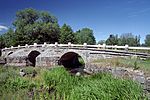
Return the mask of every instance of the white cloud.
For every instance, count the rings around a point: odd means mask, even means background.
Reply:
[[[8,30],[8,27],[1,25],[0,26],[0,31],[7,30]]]

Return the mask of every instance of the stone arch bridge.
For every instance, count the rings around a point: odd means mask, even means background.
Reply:
[[[61,64],[65,66],[74,65],[74,66],[78,66],[79,62],[78,59],[79,55],[84,61],[85,65],[85,67],[93,61],[99,59],[111,58],[116,57],[126,57],[137,56],[141,58],[146,58],[150,57],[150,54],[146,53],[133,52],[133,50],[150,50],[150,48],[146,47],[129,47],[128,45],[122,46],[116,46],[118,45],[112,46],[108,46],[104,44],[102,45],[88,45],[85,43],[82,45],[70,44],[72,43],[64,44],[58,44],[57,42],[54,44],[45,44],[47,43],[42,44],[38,44],[34,43],[34,45],[28,45],[22,46],[18,45],[18,47],[14,47],[12,46],[9,48],[5,48],[1,50],[1,62],[2,62],[7,65],[18,66],[41,66],[39,67],[45,66],[52,67],[55,65]]]

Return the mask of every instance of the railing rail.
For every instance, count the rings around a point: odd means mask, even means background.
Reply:
[[[70,42],[67,44],[58,44],[56,41],[55,44],[46,44],[48,43],[41,44],[33,43],[35,44],[31,45],[26,44],[25,46],[21,46],[19,45],[16,47],[10,46],[12,47],[6,48],[8,47],[3,48],[2,51],[16,49],[25,48],[40,47],[72,47],[87,48],[94,48],[101,49],[99,48],[106,49],[116,49],[117,51],[117,49],[132,50],[150,50],[150,47],[131,47],[127,45],[123,46],[111,45],[102,44],[101,46],[101,44],[95,45],[89,45],[86,43],[82,44],[84,45],[78,44],[71,44]]]

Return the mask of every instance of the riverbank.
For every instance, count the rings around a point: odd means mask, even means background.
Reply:
[[[20,68],[18,67],[2,67],[1,65],[0,70],[0,97],[2,100],[5,99],[18,99],[16,100],[23,99],[23,100],[30,99],[42,99],[63,100],[85,100],[90,99],[94,100],[95,99],[104,100],[109,99],[124,100],[128,99],[129,100],[138,99],[142,99],[146,98],[143,93],[142,87],[137,83],[131,80],[119,78],[116,78],[110,74],[106,73],[99,73],[91,75],[87,77],[82,76],[78,76],[72,75],[62,67],[60,67],[52,69],[45,68],[27,67],[22,68],[27,74],[23,77],[19,75]],[[35,70],[37,74],[33,77],[33,72],[35,72]]]

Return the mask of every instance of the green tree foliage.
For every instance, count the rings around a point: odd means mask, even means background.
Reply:
[[[106,44],[109,45],[126,45],[126,44],[130,46],[140,46],[140,36],[135,36],[131,33],[124,33],[123,35],[122,33],[120,37],[118,37],[118,35],[111,34],[107,40],[106,39]]]
[[[87,28],[83,28],[83,29],[76,32],[76,34],[74,34],[70,26],[65,24],[63,25],[61,29],[59,28],[58,21],[56,17],[52,15],[47,12],[43,11],[38,11],[34,9],[30,8],[26,8],[28,9],[21,10],[16,13],[16,17],[14,21],[13,22],[14,29],[9,29],[8,32],[7,32],[0,36],[0,48],[9,47],[12,45],[14,46],[21,45],[37,43],[41,43],[45,42],[50,43],[58,42],[63,43],[69,43],[67,42],[75,43],[84,44],[82,43],[94,44],[96,43],[95,38],[93,35],[93,31],[91,29]]]
[[[107,41],[104,40],[100,40],[100,42],[99,40],[97,44],[103,44]]]
[[[5,47],[11,47],[9,46],[15,45],[16,39],[15,41],[16,35],[15,37],[13,29],[10,28],[5,34],[1,35],[1,41],[0,39],[2,48]]]
[[[128,44],[130,46],[140,46],[140,36],[135,36],[131,33],[124,33],[126,34],[122,34],[119,39],[118,41],[118,45],[124,45]]]
[[[84,28],[76,32],[76,39],[78,44],[84,44],[82,43],[92,44],[96,44],[96,42],[95,38],[93,34],[93,30],[92,30],[88,28]]]
[[[4,48],[5,46],[4,39],[2,35],[0,35],[0,49]]]
[[[29,24],[33,24],[37,19],[38,21],[39,15],[38,11],[35,11],[37,10],[30,8],[26,8],[28,9],[21,10],[16,13],[16,19],[13,24],[15,24],[13,25],[17,28],[22,28],[26,25]]]
[[[118,43],[118,35],[114,35],[112,33],[106,41],[106,44],[109,45],[117,45]]]
[[[75,36],[73,32],[73,31],[69,25],[64,24],[61,28],[60,30],[60,34],[59,41],[61,43],[67,44],[68,42],[75,43]]]
[[[39,16],[41,16],[41,20],[46,23],[50,23],[49,22],[53,23],[57,23],[58,22],[56,17],[52,15],[51,15],[47,12],[44,11],[40,13],[42,14]]]
[[[150,47],[150,34],[146,35],[145,41],[145,45]]]
[[[26,9],[22,10],[21,10],[16,13],[16,18],[13,24],[15,27],[15,32],[13,32],[13,40],[16,40],[12,42],[8,42],[7,46],[11,45],[15,45],[14,46],[18,45],[33,44],[34,42],[39,43],[47,42],[48,43],[53,43],[58,41],[58,37],[60,32],[59,26],[57,22],[57,18],[52,15],[51,15],[47,12],[42,11],[42,12],[36,10],[31,8]],[[6,36],[7,38],[7,35]]]

